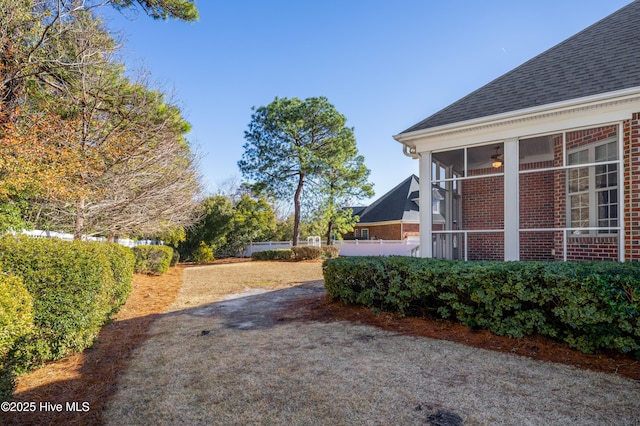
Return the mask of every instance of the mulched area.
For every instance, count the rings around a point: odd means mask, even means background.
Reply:
[[[537,335],[516,339],[496,335],[487,330],[477,330],[452,321],[426,317],[416,318],[400,317],[391,313],[377,313],[359,306],[348,306],[338,303],[330,303],[325,296],[314,300],[304,300],[306,314],[302,314],[301,306],[290,308],[292,316],[317,321],[329,321],[342,320],[370,325],[401,334],[418,336],[451,341],[478,348],[524,356],[537,360],[566,364],[577,368],[616,374],[640,381],[640,361],[618,353],[586,354],[570,348],[567,344],[554,341],[545,337]]]
[[[182,284],[182,272],[187,265],[179,265],[161,277],[136,275],[132,294],[113,322],[103,328],[94,346],[83,353],[52,363],[32,373],[20,377],[14,400],[28,402],[62,404],[77,402],[82,410],[84,402],[88,403],[89,410],[76,412],[64,410],[60,412],[39,410],[33,413],[2,413],[0,424],[30,425],[65,424],[95,425],[103,423],[102,413],[107,401],[116,391],[118,374],[125,369],[135,349],[145,341],[151,324],[173,303]],[[367,324],[398,333],[452,341],[479,348],[525,356],[538,360],[556,362],[574,366],[578,368],[617,374],[640,381],[640,361],[615,353],[591,355],[574,350],[563,344],[538,336],[515,339],[498,336],[484,330],[474,330],[454,322],[430,318],[401,318],[391,313],[377,313],[359,306],[349,306],[328,302],[326,295],[298,300],[294,305],[290,305],[278,315],[309,321],[334,321],[339,320]],[[215,261],[226,264],[232,261]]]
[[[126,368],[127,364],[135,349],[141,345],[147,337],[147,333],[152,323],[173,303],[182,284],[182,274],[185,266],[181,265],[170,269],[168,273],[162,276],[150,276],[137,274],[134,278],[132,293],[113,321],[102,329],[94,346],[79,354],[68,357],[62,360],[49,363],[44,367],[18,378],[14,401],[36,402],[36,412],[9,413],[0,413],[0,424],[21,425],[95,425],[102,424],[102,412],[109,397],[115,393],[118,374]],[[48,402],[54,404],[63,404],[63,411],[39,410],[40,404]],[[66,411],[66,404],[76,402],[81,410],[88,404],[89,411]]]

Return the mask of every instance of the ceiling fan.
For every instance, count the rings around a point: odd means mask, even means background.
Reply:
[[[495,148],[496,152],[495,154],[491,156],[492,162],[492,167],[496,168],[500,168],[503,164],[504,160],[504,155],[499,153],[500,147],[498,146]]]

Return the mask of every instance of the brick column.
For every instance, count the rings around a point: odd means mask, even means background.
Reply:
[[[640,261],[640,112],[633,114],[632,119],[624,122],[624,180],[625,202],[624,209],[625,245],[626,261]]]

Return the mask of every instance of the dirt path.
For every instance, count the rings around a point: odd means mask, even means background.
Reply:
[[[322,291],[320,263],[285,263],[257,264],[253,262],[188,269],[184,271],[184,284],[172,308],[152,326],[150,338],[137,352],[128,369],[121,377],[116,395],[111,399],[105,417],[112,424],[205,424],[236,425],[259,424],[350,424],[450,424],[519,424],[640,425],[640,383],[611,374],[597,373],[422,337],[403,335],[373,327],[335,320],[311,321],[307,312]],[[231,297],[224,295],[230,292],[238,293]]]

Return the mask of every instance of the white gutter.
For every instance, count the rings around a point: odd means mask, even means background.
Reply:
[[[428,135],[433,136],[440,134],[444,134],[453,130],[458,132],[471,130],[476,127],[502,124],[506,124],[510,121],[515,119],[522,120],[531,119],[543,114],[556,113],[573,109],[577,107],[581,108],[604,103],[608,101],[622,102],[626,100],[632,100],[640,94],[640,87],[634,87],[617,91],[600,94],[539,106],[473,119],[415,131],[407,133],[403,133],[392,136],[395,140],[403,144],[405,155],[408,148],[411,153],[411,147],[415,152],[415,145],[409,142]]]

